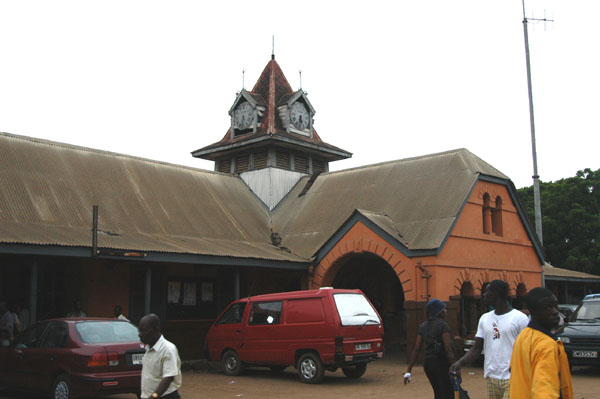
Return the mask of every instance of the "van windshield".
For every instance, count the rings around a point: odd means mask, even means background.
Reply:
[[[343,294],[334,294],[334,300],[343,326],[370,325],[380,324],[381,322],[376,312],[364,296],[360,294],[355,294],[345,293]]]

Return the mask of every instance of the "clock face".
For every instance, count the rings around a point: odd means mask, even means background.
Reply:
[[[251,106],[248,102],[244,102],[239,104],[234,111],[234,122],[235,126],[239,129],[244,129],[248,128],[251,124],[253,120],[253,110]]]
[[[290,118],[293,125],[298,129],[303,130],[309,128],[310,117],[309,113],[306,107],[303,103],[299,102],[295,102],[291,107]]]

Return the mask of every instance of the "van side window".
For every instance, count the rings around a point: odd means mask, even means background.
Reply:
[[[282,302],[280,301],[273,301],[271,302],[254,303],[251,309],[249,319],[249,325],[279,324],[281,316]]]
[[[242,303],[237,303],[231,306],[220,318],[216,324],[232,324],[241,323],[244,312],[246,306],[246,302],[240,302]]]
[[[307,323],[315,323],[324,322],[325,318],[321,297],[308,299],[288,300],[286,304],[286,324]]]

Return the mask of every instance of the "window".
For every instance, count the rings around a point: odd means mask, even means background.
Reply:
[[[491,199],[489,193],[485,193],[483,196],[482,219],[483,219],[483,234],[491,234],[491,232],[498,236],[503,236],[502,211],[502,198],[498,195],[495,200],[494,207],[491,206]]]
[[[305,156],[300,155],[295,153],[294,158],[294,170],[301,173],[308,173],[308,158]]]
[[[135,342],[139,341],[138,330],[134,325],[128,322],[114,320],[116,321],[100,321],[80,322],[75,324],[75,329],[83,342],[91,344],[98,343],[121,342]]]
[[[68,338],[68,327],[66,323],[60,322],[50,322],[43,340],[40,346],[47,348],[61,348],[65,346]]]
[[[249,319],[249,325],[279,324],[281,315],[282,303],[281,301],[274,301],[270,302],[254,303],[251,309]]]
[[[496,199],[496,205],[494,209],[492,209],[492,231],[498,236],[503,236],[502,215],[502,199],[499,195]]]
[[[334,297],[335,303],[343,326],[351,326],[371,324],[380,324],[381,322],[376,312],[364,296],[360,294],[335,294]]]
[[[220,318],[217,322],[217,324],[232,324],[241,323],[244,312],[246,305],[245,301],[241,303],[237,303],[231,306]]]
[[[240,173],[245,172],[249,170],[249,154],[242,154],[236,157],[235,165],[236,173]]]
[[[39,346],[41,337],[48,323],[49,322],[41,322],[35,324],[18,337],[17,338],[15,346],[18,348],[30,348]]]
[[[263,169],[267,167],[267,151],[258,151],[253,154],[253,169],[255,170],[259,169]]]
[[[482,210],[483,226],[483,233],[486,234],[490,234],[491,228],[491,216],[490,197],[488,193],[483,194],[483,206]]]
[[[174,319],[210,318],[215,316],[216,310],[216,305],[214,295],[214,282],[211,280],[206,280],[195,278],[188,278],[182,277],[180,278],[169,278],[167,285],[167,319]]]

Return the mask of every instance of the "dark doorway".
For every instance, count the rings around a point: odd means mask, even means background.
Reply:
[[[404,310],[404,294],[402,286],[394,270],[382,259],[374,255],[357,255],[349,258],[340,266],[332,282],[333,288],[361,289],[369,299],[383,318],[385,331],[385,338],[384,342],[387,351],[404,351],[406,339],[406,318]]]

